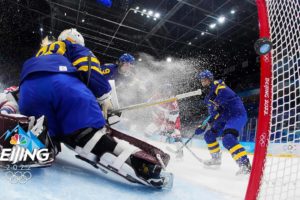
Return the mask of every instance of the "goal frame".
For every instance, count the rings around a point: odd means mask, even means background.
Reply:
[[[257,197],[259,192],[261,180],[263,176],[265,159],[266,159],[267,150],[269,139],[270,131],[271,115],[272,93],[272,57],[271,50],[269,53],[260,56],[260,69],[261,73],[260,78],[260,91],[259,110],[257,131],[256,136],[254,156],[252,166],[252,168],[246,193],[245,200],[255,200]],[[256,0],[257,8],[258,12],[259,30],[259,34],[260,38],[270,38],[270,30],[268,16],[267,8],[265,0]]]

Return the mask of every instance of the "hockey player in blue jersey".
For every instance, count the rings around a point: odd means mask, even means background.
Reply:
[[[36,56],[29,59],[24,63],[21,74],[20,92],[19,105],[21,114],[38,117],[45,115],[47,118],[51,138],[64,143],[75,151],[78,155],[77,157],[97,167],[103,167],[107,170],[111,170],[116,173],[133,182],[137,182],[156,187],[160,187],[165,183],[165,179],[159,175],[162,168],[153,156],[150,155],[141,148],[139,148],[121,139],[117,139],[110,136],[107,132],[105,119],[98,103],[103,107],[109,107],[110,89],[110,85],[99,69],[99,61],[88,48],[84,47],[84,40],[81,34],[75,29],[69,29],[62,32],[56,42],[51,41],[47,44],[42,45]]]
[[[131,54],[126,53],[121,55],[116,63],[117,64],[109,63],[105,64],[101,66],[102,74],[109,80],[115,80],[121,77],[129,77],[133,75],[133,74],[132,70],[135,59]]]
[[[204,162],[204,164],[209,166],[216,165],[221,165],[221,153],[219,144],[216,137],[222,136],[222,141],[223,145],[230,153],[239,166],[240,168],[237,174],[249,174],[251,170],[251,165],[247,156],[247,154],[243,146],[238,142],[237,138],[243,129],[247,121],[247,113],[241,100],[234,91],[233,91],[221,80],[214,80],[213,74],[209,70],[205,70],[198,75],[202,85],[206,90],[208,94],[206,96],[204,102],[207,106],[210,117],[208,123],[211,127],[210,130],[206,131],[204,138],[208,146],[212,158]],[[206,127],[200,126],[196,129],[195,134],[202,134]]]

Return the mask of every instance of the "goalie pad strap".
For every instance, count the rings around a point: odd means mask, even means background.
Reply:
[[[117,142],[117,146],[115,147],[114,152],[118,156],[114,161],[112,165],[115,169],[120,170],[120,169],[122,166],[130,156],[131,155],[139,150],[138,148],[134,146],[129,144],[128,142],[114,138]]]
[[[101,129],[96,132],[95,133],[92,137],[82,148],[78,146],[76,146],[75,151],[81,156],[88,159],[93,159],[95,155],[91,153],[92,150],[96,145],[103,135],[105,135],[105,129]]]

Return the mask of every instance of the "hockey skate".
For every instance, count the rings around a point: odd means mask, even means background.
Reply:
[[[221,164],[221,152],[217,152],[219,153],[215,153],[211,154],[212,158],[208,160],[203,161],[203,164],[208,167],[219,167]]]
[[[247,161],[244,163],[239,164],[239,169],[236,173],[237,176],[243,175],[247,175],[251,173],[251,165],[249,161]]]
[[[178,160],[182,160],[183,158],[183,150],[181,150],[176,154],[175,158]]]
[[[175,158],[178,160],[182,160],[183,158],[183,149],[181,148],[182,144],[181,142],[175,142],[176,149],[177,149]]]

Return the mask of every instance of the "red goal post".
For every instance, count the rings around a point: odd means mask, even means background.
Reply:
[[[251,173],[245,198],[246,200],[267,199],[300,199],[300,95],[300,0],[256,0],[257,4],[259,22],[260,38],[265,37],[270,39],[273,45],[272,51],[267,54],[260,57],[261,68],[260,89],[260,95],[258,125],[256,137],[256,142]]]

